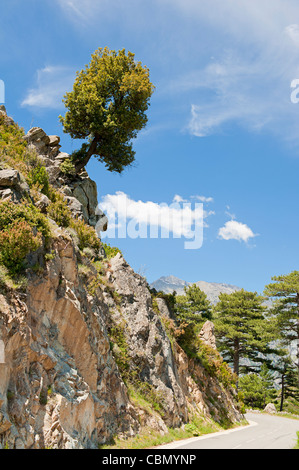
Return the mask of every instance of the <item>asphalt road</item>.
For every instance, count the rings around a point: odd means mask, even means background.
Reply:
[[[212,434],[205,436],[190,439],[161,446],[158,448],[165,449],[292,449],[295,445],[297,441],[297,431],[299,431],[299,420],[295,420],[274,415],[253,413],[247,413],[246,418],[249,423],[249,426]]]

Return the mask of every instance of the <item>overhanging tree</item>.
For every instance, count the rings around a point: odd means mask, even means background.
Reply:
[[[138,131],[145,127],[147,120],[146,112],[149,106],[149,100],[155,88],[149,78],[149,69],[134,59],[134,54],[130,52],[126,53],[125,49],[117,52],[106,47],[97,49],[92,56],[91,61],[81,72],[77,72],[77,76],[73,86],[73,90],[64,96],[64,101],[67,111],[64,117],[60,116],[65,132],[75,139],[88,139],[79,150],[72,154],[72,160],[77,173],[85,166],[93,155],[100,161],[104,163],[109,171],[122,172],[124,168],[132,164],[135,158],[135,152],[132,147],[132,139],[136,138]]]

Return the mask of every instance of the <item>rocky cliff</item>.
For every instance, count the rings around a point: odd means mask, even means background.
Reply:
[[[179,427],[190,421],[194,415],[205,420],[233,424],[241,419],[234,388],[217,376],[217,368],[210,368],[198,360],[188,358],[170,333],[173,317],[164,299],[153,299],[145,279],[134,272],[117,250],[111,252],[107,258],[101,255],[95,243],[89,247],[88,236],[82,246],[82,234],[70,223],[61,223],[53,212],[59,193],[65,210],[66,206],[75,220],[81,220],[90,227],[96,225],[98,218],[96,214],[97,198],[96,187],[85,172],[79,175],[72,174],[69,156],[61,153],[58,136],[47,136],[43,129],[33,128],[25,137],[2,107],[0,118],[2,137],[0,152],[0,203],[28,206],[44,216],[49,223],[50,235],[37,250],[27,255],[22,274],[23,283],[16,283],[7,270],[0,272],[0,340],[5,355],[0,362],[0,448],[95,448],[117,436],[125,438],[135,435],[147,427],[163,434],[167,432],[167,427]],[[45,168],[53,189],[51,194],[33,182],[29,168],[33,160],[36,168]],[[7,138],[8,133],[22,149],[13,159]],[[211,337],[211,331],[202,334],[202,342]],[[221,362],[217,355],[214,365]]]

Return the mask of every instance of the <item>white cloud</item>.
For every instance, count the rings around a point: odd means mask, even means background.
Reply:
[[[192,198],[190,199],[194,199],[200,202],[205,203],[211,203],[215,200],[211,197],[208,197],[196,195],[194,195],[190,197]]]
[[[28,91],[26,96],[22,102],[21,105],[25,107],[33,107],[59,109],[63,107],[62,99],[64,94],[72,89],[72,87],[75,77],[75,71],[67,67],[55,66],[47,66],[37,71],[36,86]]]
[[[187,202],[187,200],[183,198],[179,195],[175,195],[173,199],[174,204],[175,203],[178,203]]]
[[[208,216],[213,215],[212,211],[204,211],[201,203],[193,203],[189,202],[178,195],[175,196],[171,204],[161,203],[156,203],[152,201],[135,201],[123,192],[119,191],[112,195],[110,193],[103,197],[99,206],[107,215],[109,220],[110,228],[114,230],[116,228],[121,229],[126,224],[131,221],[135,224],[143,225],[145,227],[150,227],[153,229],[160,229],[173,234],[174,237],[185,237],[189,238],[193,235],[194,227],[207,227],[205,220]]]
[[[226,222],[224,226],[220,228],[218,233],[218,237],[225,240],[232,240],[244,241],[246,244],[250,238],[254,238],[256,236],[253,232],[246,224],[238,222],[235,220],[231,220]]]

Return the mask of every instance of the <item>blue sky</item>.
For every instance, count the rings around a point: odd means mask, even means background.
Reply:
[[[82,69],[90,60],[91,54],[99,47],[129,50],[150,69],[151,79],[156,88],[148,114],[148,124],[135,141],[136,163],[121,175],[110,173],[94,159],[86,167],[98,186],[99,201],[105,209],[120,197],[130,202],[136,222],[142,222],[143,214],[159,210],[161,203],[171,204],[174,200],[190,203],[193,211],[195,202],[202,201],[205,215],[202,247],[193,251],[184,248],[185,237],[164,239],[139,238],[111,239],[110,243],[121,248],[127,261],[151,282],[161,276],[171,274],[191,282],[201,280],[234,284],[249,290],[261,292],[272,276],[298,269],[298,229],[299,105],[290,95],[297,97],[293,81],[299,78],[299,4],[292,0],[245,0],[241,3],[230,0],[56,0],[11,0],[0,4],[1,26],[0,31],[1,51],[0,79],[5,82],[5,102],[8,112],[26,131],[33,126],[42,127],[47,133],[61,135],[62,151],[70,153],[80,145],[63,132],[58,116],[66,111],[61,100],[64,93],[71,90],[76,71]]]

